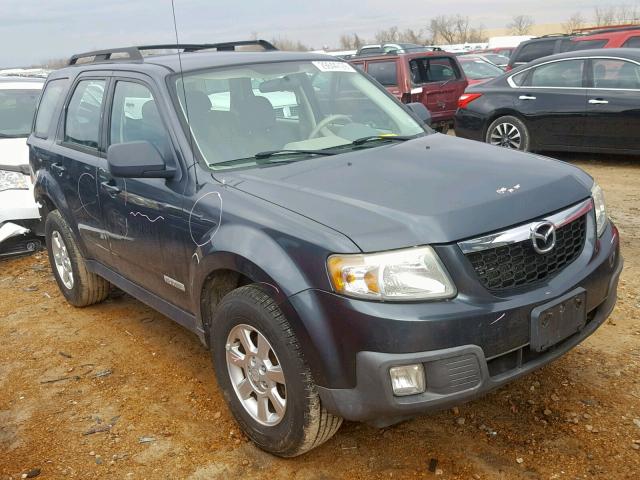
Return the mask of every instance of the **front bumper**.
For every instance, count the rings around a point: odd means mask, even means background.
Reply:
[[[323,404],[329,410],[351,421],[366,421],[378,427],[388,426],[420,413],[441,410],[471,400],[533,371],[561,356],[592,334],[607,318],[615,306],[618,280],[622,267],[621,258],[614,276],[611,280],[608,297],[600,306],[590,312],[585,328],[540,354],[533,352],[526,346],[490,359],[486,358],[482,349],[476,345],[468,345],[440,350],[407,354],[391,354],[376,352],[360,352],[357,356],[357,387],[352,389],[319,389]],[[424,393],[403,397],[394,397],[389,378],[389,368],[393,366],[422,363],[426,373],[427,389]]]
[[[0,192],[0,257],[25,253],[38,250],[43,246],[40,238],[44,233],[43,225],[37,204],[34,199],[32,189],[28,190],[8,190]]]
[[[540,287],[501,297],[494,296],[481,287],[457,246],[436,247],[460,290],[458,296],[450,301],[427,303],[383,303],[349,299],[331,293],[309,290],[293,296],[290,301],[301,320],[307,319],[305,326],[312,344],[308,361],[319,386],[318,390],[324,405],[328,410],[349,420],[364,421],[380,426],[391,424],[419,413],[442,409],[472,399],[544,365],[580,343],[603,323],[615,305],[618,280],[622,269],[617,229],[610,223],[593,252],[586,249],[578,260]],[[586,309],[589,321],[582,330],[538,354],[529,348],[531,310],[578,289],[586,290]],[[396,398],[392,392],[389,374],[390,366],[423,363],[427,379],[427,392],[417,395]],[[454,381],[462,375],[464,382]]]

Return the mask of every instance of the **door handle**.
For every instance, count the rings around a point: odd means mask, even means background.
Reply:
[[[589,99],[588,102],[590,104],[606,104],[610,103],[606,100],[599,98],[595,98],[597,99]]]
[[[101,186],[110,196],[114,197],[121,192],[121,189],[110,181],[106,181],[101,183]]]
[[[536,97],[534,96],[524,95],[520,95],[519,98],[521,100],[536,100]]]
[[[51,165],[51,170],[58,174],[60,176],[62,176],[66,169],[62,164],[58,163],[55,163]]]

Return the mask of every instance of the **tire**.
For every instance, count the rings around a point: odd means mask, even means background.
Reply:
[[[262,288],[256,285],[247,285],[234,290],[224,297],[215,311],[210,332],[210,341],[217,380],[231,411],[243,431],[259,448],[282,457],[293,457],[304,453],[322,444],[334,435],[342,423],[342,418],[329,413],[322,405],[309,369],[305,362],[303,352],[290,325],[277,304]],[[272,392],[275,384],[277,401],[285,400],[284,409],[278,412],[272,399],[267,402],[266,415],[261,416],[257,405],[265,395],[260,390]],[[279,377],[285,385],[271,381],[268,373],[260,377],[259,369],[277,372],[279,365],[282,373]],[[238,332],[251,332],[244,342],[252,342],[248,352],[259,352],[248,355],[243,343],[236,340]],[[250,349],[260,345],[270,348],[269,360],[261,363],[259,349]],[[261,378],[266,388],[254,386],[261,383]],[[241,399],[239,391],[244,391],[245,400]],[[259,335],[268,343],[260,344]],[[245,382],[247,389],[236,386]],[[233,357],[237,362],[228,362],[228,357]],[[251,364],[252,359],[258,362],[258,367]]]
[[[54,276],[61,291],[68,302],[77,307],[83,307],[99,303],[108,297],[110,289],[110,283],[101,277],[88,271],[85,260],[78,248],[75,238],[67,223],[57,210],[48,214],[45,225],[45,234],[49,259]]]
[[[524,122],[515,116],[502,116],[493,121],[488,128],[485,137],[485,142],[497,146],[524,151],[530,151],[530,134]]]

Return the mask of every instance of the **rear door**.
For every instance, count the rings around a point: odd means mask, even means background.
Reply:
[[[587,121],[585,137],[589,147],[618,150],[640,150],[640,64],[631,61],[615,58],[594,58],[589,60],[589,88],[587,92]]]
[[[87,257],[105,262],[110,260],[109,240],[105,230],[99,202],[97,170],[105,161],[100,149],[100,126],[103,117],[105,94],[109,84],[109,73],[89,72],[76,79],[64,107],[60,129],[56,142],[51,146],[46,160],[52,176],[57,182],[67,203],[68,221],[84,247]]]
[[[576,147],[582,145],[585,128],[586,104],[585,73],[585,59],[568,59],[545,63],[510,77],[509,82],[516,90],[514,105],[517,111],[521,113],[529,130],[534,148],[557,148]]]
[[[458,63],[454,58],[447,56],[432,56],[423,58],[415,58],[410,61],[410,68],[412,79],[422,91],[419,95],[418,101],[422,102],[432,114],[432,123],[451,120],[457,109],[458,100],[464,91],[468,83]]]

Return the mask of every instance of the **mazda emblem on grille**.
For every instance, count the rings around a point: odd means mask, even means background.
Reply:
[[[534,250],[539,254],[544,254],[550,252],[555,247],[556,241],[556,229],[554,224],[550,222],[545,221],[533,225],[531,229],[531,236],[530,236]]]

